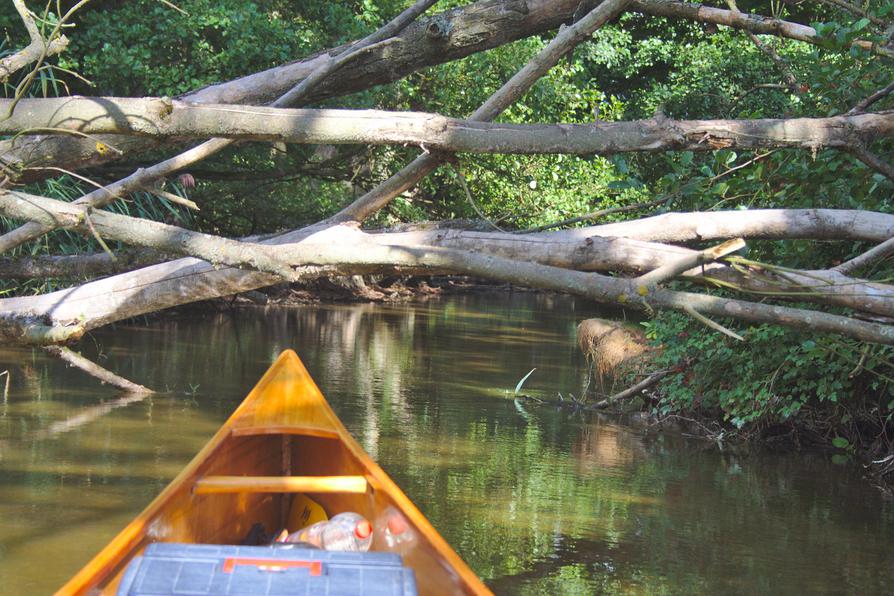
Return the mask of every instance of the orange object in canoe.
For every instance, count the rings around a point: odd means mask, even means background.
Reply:
[[[403,553],[405,564],[414,570],[420,594],[488,594],[492,593],[452,549],[402,491],[350,436],[310,377],[296,353],[285,350],[214,437],[158,497],[60,590],[58,594],[114,593],[127,564],[151,542],[168,542],[222,544],[239,544],[257,522],[272,531],[286,526],[293,493],[306,494],[331,514],[352,510],[381,525],[382,516],[398,514],[413,534],[412,548]],[[388,550],[378,526],[371,550]]]

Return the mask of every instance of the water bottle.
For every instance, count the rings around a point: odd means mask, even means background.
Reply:
[[[372,527],[369,521],[359,514],[351,512],[346,512],[335,515],[327,521],[321,521],[300,530],[289,535],[285,542],[291,543],[304,542],[325,550],[334,551],[368,551],[372,541]]]
[[[409,523],[401,512],[389,506],[382,515],[377,520],[376,526],[380,534],[386,550],[404,555],[408,554],[416,545],[417,541],[416,532],[410,527]]]

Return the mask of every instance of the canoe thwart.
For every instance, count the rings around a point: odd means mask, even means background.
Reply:
[[[207,476],[196,481],[194,493],[201,494],[251,492],[292,493],[338,493],[365,494],[369,486],[365,476],[353,475],[343,476]]]
[[[280,434],[285,435],[300,435],[333,439],[339,440],[340,436],[336,430],[317,426],[305,425],[283,424],[285,425],[274,425],[252,426],[237,427],[232,429],[232,436],[236,437],[247,436],[272,435]]]

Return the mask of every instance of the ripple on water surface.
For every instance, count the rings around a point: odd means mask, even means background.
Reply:
[[[578,320],[598,314],[590,305],[564,296],[510,295],[462,297],[416,305],[350,305],[235,311],[100,331],[84,351],[109,369],[168,393],[122,404],[114,392],[37,353],[0,350],[0,369],[12,374],[11,392],[0,406],[0,583],[4,593],[48,593],[62,583],[150,501],[210,437],[282,349],[295,348],[345,424],[417,504],[460,554],[499,594],[678,593],[887,593],[894,580],[890,545],[894,536],[894,507],[861,479],[857,467],[832,465],[826,458],[806,455],[732,454],[673,435],[658,435],[607,418],[587,417],[513,401],[511,393],[519,379],[535,366],[523,392],[552,399],[557,392],[579,394],[587,371],[573,340]]]

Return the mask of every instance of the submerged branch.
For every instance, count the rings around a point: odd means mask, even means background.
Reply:
[[[605,409],[623,400],[633,397],[657,383],[673,371],[669,370],[662,370],[651,374],[641,381],[628,388],[605,399],[599,401],[589,406],[589,409]]]
[[[77,353],[65,347],[57,346],[47,346],[42,349],[48,353],[79,369],[102,382],[131,393],[145,394],[148,393],[154,393],[154,391],[144,386],[132,382],[109,371]]]

